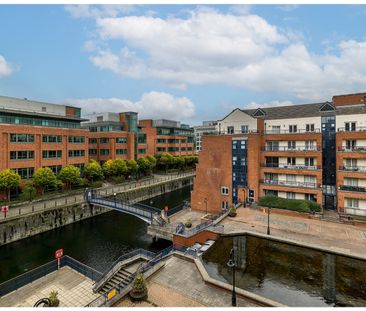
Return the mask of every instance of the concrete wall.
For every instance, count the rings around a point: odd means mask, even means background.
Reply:
[[[233,126],[234,128],[234,132],[236,133],[240,133],[241,131],[241,126],[243,125],[247,125],[249,129],[249,131],[256,131],[257,129],[257,119],[252,117],[238,109],[237,109],[224,119],[220,121],[218,121],[218,131],[226,133],[227,131],[227,127],[229,126]]]
[[[273,126],[281,126],[281,131],[285,130],[286,131],[290,130],[289,129],[289,125],[297,125],[297,130],[305,131],[306,127],[306,124],[314,124],[314,128],[320,130],[321,126],[321,117],[313,117],[309,118],[305,118],[289,119],[265,120],[265,124],[266,124],[265,130],[271,131]]]

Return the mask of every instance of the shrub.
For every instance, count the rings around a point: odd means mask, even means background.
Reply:
[[[103,186],[103,182],[101,181],[96,181],[92,182],[90,186],[93,188],[99,188]]]
[[[49,296],[50,303],[50,307],[56,307],[58,306],[60,302],[58,298],[58,292],[56,291],[51,291],[50,295]]]
[[[141,293],[146,291],[147,290],[146,283],[144,277],[141,273],[138,273],[137,276],[136,276],[132,286],[132,290],[136,293]]]
[[[321,210],[319,204],[318,204],[314,202],[305,200],[289,199],[281,198],[274,196],[264,196],[259,199],[259,205],[266,207],[276,208],[281,209],[297,211],[298,212],[309,213],[313,211],[319,212]]]
[[[192,227],[192,223],[191,219],[188,219],[185,223],[185,227],[187,228],[191,228]]]
[[[237,213],[236,214],[236,209],[234,205],[233,204],[230,208],[229,212],[229,216],[231,217],[235,217]]]
[[[22,191],[21,196],[20,194],[20,199],[25,201],[28,200],[33,200],[36,196],[37,192],[35,187],[33,185],[29,184],[27,185],[26,185]]]
[[[125,180],[124,176],[112,176],[111,179],[114,183],[119,184],[117,183],[121,183]]]

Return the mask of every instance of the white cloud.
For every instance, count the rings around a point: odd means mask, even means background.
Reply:
[[[106,43],[113,41],[113,47],[119,42],[122,47],[119,51],[108,47],[99,48],[90,58],[91,62],[100,69],[110,70],[119,75],[137,79],[156,78],[165,81],[170,85],[184,90],[187,86],[204,84],[223,85],[256,91],[278,93],[308,101],[314,101],[328,99],[334,94],[361,91],[365,89],[366,73],[366,42],[342,41],[333,49],[328,49],[322,54],[312,53],[305,44],[303,34],[293,29],[281,29],[267,22],[264,18],[250,13],[242,15],[229,13],[225,14],[205,7],[201,7],[195,11],[190,11],[188,18],[169,17],[165,18],[150,16],[95,17],[99,39]],[[286,11],[297,7],[284,7]]]
[[[254,101],[251,102],[243,107],[243,109],[254,109],[259,108],[276,107],[285,106],[289,106],[295,104],[291,101],[281,101],[276,100],[272,101],[263,103],[258,103]]]
[[[6,76],[10,75],[14,72],[14,68],[6,60],[1,54],[0,57],[0,78],[4,76]]]
[[[90,18],[111,17],[115,17],[121,15],[130,13],[134,11],[134,5],[104,5],[94,6],[83,4],[79,4],[77,5],[66,5],[65,10],[74,18]]]
[[[195,115],[195,106],[192,101],[185,97],[175,97],[169,93],[151,91],[151,92],[143,94],[140,100],[133,102],[129,100],[117,98],[101,98],[79,99],[68,99],[66,103],[81,107],[84,114],[90,114],[94,112],[115,112],[134,111],[139,113],[139,119],[146,118],[159,119],[161,118],[177,120],[187,120]]]

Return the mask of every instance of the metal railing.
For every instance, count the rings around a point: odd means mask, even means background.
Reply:
[[[339,188],[339,190],[347,191],[358,192],[366,192],[366,187],[355,186],[341,185]]]
[[[262,162],[261,167],[268,168],[276,168],[285,169],[304,170],[317,170],[321,168],[319,165],[307,166],[309,165],[297,165],[279,164],[263,163]]]
[[[366,131],[366,127],[362,127],[348,128],[346,129],[345,127],[341,127],[336,130],[339,132],[355,132]]]
[[[240,134],[244,135],[249,134],[257,134],[261,132],[258,130],[250,130],[246,131],[238,130],[234,130],[232,131],[214,131],[205,133],[201,136],[212,136],[229,135],[235,135]]]
[[[0,284],[0,296],[3,296],[28,284],[33,282],[38,279],[47,275],[52,272],[56,271],[58,268],[58,264],[56,259],[29,271],[11,279]],[[60,261],[60,267],[67,266],[89,278],[94,280],[100,277],[101,273],[92,268],[87,266],[72,258],[68,256],[63,256]]]
[[[261,148],[262,151],[273,152],[311,152],[320,151],[320,147],[314,146],[298,146],[294,147],[280,146],[266,146]]]
[[[339,166],[339,170],[345,171],[362,172],[366,172],[366,166]]]
[[[351,147],[349,148],[345,147],[341,146],[343,147],[338,147],[337,150],[343,152],[366,152],[366,146],[357,146]]]
[[[190,207],[190,203],[188,201],[184,201],[184,202],[168,210],[167,215],[168,217],[173,215],[178,212],[182,210]]]
[[[305,129],[297,129],[296,131],[292,130],[293,131],[287,130],[281,130],[283,129],[277,130],[265,130],[264,132],[265,136],[267,134],[308,134],[319,133],[322,131],[318,128],[309,131]]]
[[[261,178],[260,183],[268,184],[268,185],[287,186],[294,187],[313,188],[319,188],[321,184],[306,182],[287,181],[279,180],[266,179],[262,179]]]

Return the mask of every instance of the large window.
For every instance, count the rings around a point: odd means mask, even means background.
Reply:
[[[359,201],[358,199],[350,198],[346,198],[346,207],[351,208],[358,208],[359,206]]]
[[[166,152],[166,148],[164,147],[157,147],[157,152]]]
[[[170,144],[174,144],[179,143],[179,139],[168,139],[168,143]]]
[[[61,143],[62,141],[62,136],[60,135],[43,135],[42,138],[42,142],[45,143]]]
[[[84,143],[85,141],[85,137],[83,136],[69,136],[68,138],[68,142],[71,143]]]
[[[62,169],[62,165],[54,165],[52,166],[48,166],[53,172],[55,175],[59,175],[58,174],[61,170]]]
[[[103,137],[105,138],[100,138],[99,140],[101,144],[105,144],[109,143],[109,138],[107,138]]]
[[[34,135],[32,134],[10,134],[10,142],[15,143],[34,143]]]
[[[168,152],[178,152],[179,151],[179,147],[168,147]]]
[[[23,117],[11,115],[7,115],[3,113],[1,114],[0,115],[0,123],[11,124],[27,125],[36,126],[55,127],[60,128],[80,128],[80,122],[76,121],[68,121],[53,119],[47,119],[39,117]]]
[[[69,157],[84,157],[85,155],[85,151],[83,150],[69,150],[68,153]]]
[[[123,137],[117,137],[116,139],[116,143],[127,143],[127,138]]]
[[[100,149],[100,155],[106,156],[109,155],[109,149]]]
[[[30,168],[21,168],[13,169],[14,171],[20,175],[22,179],[28,179],[32,178],[34,173],[34,168],[32,167],[28,167]]]
[[[345,122],[345,131],[356,131],[356,122]]]
[[[127,154],[127,149],[116,149],[116,155],[122,155]]]
[[[43,159],[56,158],[61,158],[62,156],[62,151],[60,150],[44,150],[43,149],[42,154]]]
[[[157,141],[157,143],[166,143],[166,139],[158,138]]]
[[[34,151],[10,151],[10,159],[13,160],[29,160],[34,159]]]
[[[97,139],[95,138],[89,138],[89,142],[88,140],[89,144],[96,144],[97,143]]]
[[[138,149],[138,154],[146,154],[146,149]]]
[[[89,149],[89,155],[94,156],[98,155],[97,154],[97,149]]]

